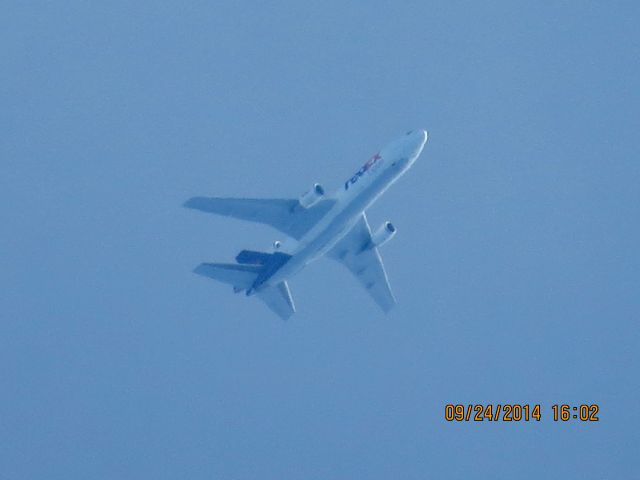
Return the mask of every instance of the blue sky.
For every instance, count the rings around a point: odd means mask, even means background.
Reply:
[[[11,2],[3,7],[0,34],[0,190],[1,194],[0,463],[1,478],[407,478],[630,478],[637,473],[640,455],[638,362],[639,179],[638,8],[635,3],[509,2],[326,2]],[[228,287],[194,276],[190,270],[201,261],[229,261],[242,248],[266,249],[280,235],[269,228],[183,210],[180,204],[191,195],[296,197],[316,181],[334,189],[387,141],[417,126],[429,130],[430,139],[418,163],[368,213],[372,225],[391,219],[400,232],[382,251],[399,306],[385,318],[346,270],[330,261],[318,261],[290,282],[299,313],[284,324],[256,300],[232,295]],[[541,423],[445,423],[445,403],[542,403]],[[599,424],[553,423],[552,403],[599,403]]]

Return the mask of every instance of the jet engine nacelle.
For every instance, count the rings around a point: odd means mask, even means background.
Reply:
[[[372,235],[371,240],[371,245],[377,247],[381,246],[392,238],[396,233],[396,229],[392,223],[386,220]]]
[[[324,195],[325,192],[323,187],[319,183],[315,183],[311,189],[299,198],[299,203],[302,208],[306,209],[311,207],[317,203]]]

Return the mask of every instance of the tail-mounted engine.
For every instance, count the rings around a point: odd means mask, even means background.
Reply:
[[[325,193],[324,189],[319,183],[315,183],[311,189],[299,198],[299,203],[302,208],[306,209],[311,207],[321,200]]]
[[[396,233],[396,229],[392,223],[386,220],[372,235],[371,240],[371,246],[378,247],[382,245],[391,239]]]

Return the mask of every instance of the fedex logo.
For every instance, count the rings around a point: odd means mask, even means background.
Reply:
[[[348,190],[349,186],[355,184],[359,179],[361,177],[379,161],[383,158],[377,153],[369,159],[350,179],[345,182],[344,186],[345,190]]]

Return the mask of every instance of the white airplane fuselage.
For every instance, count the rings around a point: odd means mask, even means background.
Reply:
[[[261,284],[246,293],[250,295],[265,288],[277,285],[293,276],[310,263],[323,256],[343,238],[361,217],[363,212],[393,183],[410,168],[420,154],[427,139],[427,132],[423,130],[415,130],[392,142],[371,158],[349,179],[330,197],[336,202],[329,212],[298,241],[290,239],[284,241],[278,250],[292,256],[278,270]]]

